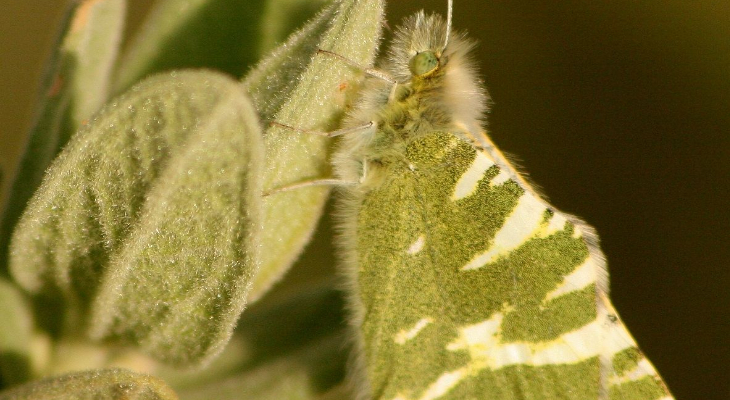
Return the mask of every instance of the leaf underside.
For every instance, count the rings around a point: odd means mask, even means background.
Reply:
[[[29,133],[26,148],[18,166],[0,222],[0,269],[3,274],[7,273],[7,251],[12,231],[26,204],[40,184],[49,164],[72,136],[107,100],[110,74],[116,59],[124,25],[126,4],[124,0],[99,0],[84,2],[74,2],[70,5],[61,25],[55,49],[48,62],[39,93],[34,121]]]
[[[14,388],[0,394],[0,400],[60,400],[64,399],[85,400],[178,400],[177,395],[163,382],[157,378],[120,369],[105,369],[99,370],[78,372],[46,379]]]
[[[379,41],[383,9],[381,0],[354,1],[350,0],[334,4],[324,10],[299,32],[294,34],[285,45],[261,62],[244,80],[264,123],[273,121],[299,129],[321,131],[333,130],[350,101],[350,96],[362,77],[362,72],[333,57],[316,54],[317,49],[330,50],[364,66],[372,64]],[[262,265],[250,295],[252,301],[258,299],[288,270],[308,242],[321,215],[329,190],[321,185],[285,192],[278,192],[265,197],[263,201],[264,230],[262,236]],[[329,157],[331,139],[296,130],[273,126],[265,131],[266,158],[267,162],[264,179],[264,192],[295,184],[331,176]]]
[[[93,300],[92,333],[98,338],[112,333],[130,338],[159,359],[182,364],[197,363],[216,353],[227,338],[243,305],[251,277],[256,272],[261,167],[263,149],[256,115],[239,83],[213,72],[178,72],[149,79],[108,105],[70,144],[52,165],[47,177],[19,223],[12,241],[11,269],[17,282],[34,294],[60,293],[68,308],[66,328],[77,329],[88,321],[74,318],[73,309],[83,315]]]

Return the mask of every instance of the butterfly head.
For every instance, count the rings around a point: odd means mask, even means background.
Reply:
[[[446,20],[437,15],[427,15],[422,11],[407,19],[396,33],[393,46],[391,50],[390,59],[396,69],[395,73],[400,82],[406,81],[412,78],[425,78],[444,68],[448,59],[447,55],[451,33],[452,7],[452,0],[448,0],[448,11]]]
[[[409,60],[409,69],[412,75],[418,77],[424,77],[430,75],[438,69],[440,64],[439,58],[435,52],[429,50],[427,51],[419,52]]]

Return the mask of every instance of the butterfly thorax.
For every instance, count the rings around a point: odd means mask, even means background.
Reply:
[[[413,77],[411,81],[396,87],[394,98],[384,105],[376,115],[375,122],[377,129],[366,151],[375,159],[388,156],[394,149],[401,150],[409,142],[431,132],[452,130],[452,118],[449,110],[442,100],[444,71],[440,69],[427,77]]]
[[[406,149],[409,143],[434,133],[450,133],[458,136],[465,130],[479,130],[484,109],[485,96],[467,55],[473,44],[460,35],[452,33],[447,46],[445,40],[448,35],[445,22],[439,16],[427,16],[421,13],[406,21],[405,27],[396,32],[392,49],[383,70],[395,79],[396,85],[375,78],[366,83],[359,106],[351,115],[350,125],[361,126],[372,123],[372,128],[362,133],[343,138],[347,143],[341,147],[348,150],[339,154],[337,160],[339,176],[348,181],[359,180],[367,187],[380,181],[379,175],[387,175],[396,169],[405,168],[411,164],[406,157]]]

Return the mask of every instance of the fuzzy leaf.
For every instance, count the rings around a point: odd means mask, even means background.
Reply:
[[[325,10],[251,72],[244,81],[264,122],[275,121],[297,128],[324,131],[333,129],[345,110],[350,90],[356,86],[363,73],[332,56],[315,54],[317,49],[329,50],[366,67],[372,63],[379,40],[383,8],[382,0],[345,0]],[[262,266],[253,284],[250,300],[256,300],[272,286],[287,271],[309,240],[323,209],[329,189],[315,186],[292,191],[275,193],[265,197],[263,202],[264,230],[262,238]],[[275,126],[267,129],[265,136],[267,168],[263,186],[266,191],[314,179],[330,176],[329,160],[330,139]]]
[[[209,367],[201,371],[184,371],[167,367],[155,372],[175,388],[186,390],[214,384],[216,382],[246,373],[274,360],[300,352],[305,348],[320,341],[345,327],[344,304],[341,292],[334,290],[331,278],[327,282],[290,289],[275,296],[268,296],[250,307],[242,315],[233,337],[223,353]]]
[[[316,397],[315,396],[315,400],[341,400],[354,399],[355,397],[348,388],[347,384],[344,383],[334,387],[325,393]]]
[[[266,0],[261,24],[259,45],[260,55],[264,55],[273,49],[292,32],[292,28],[297,28],[303,25],[320,10],[325,3],[329,3],[329,0]]]
[[[328,30],[338,10],[339,4],[332,4],[321,11],[304,26],[289,37],[286,42],[274,50],[248,73],[243,80],[262,121],[271,121],[277,113],[291,96],[296,87],[296,82],[307,69],[311,63],[321,38]]]
[[[72,141],[53,163],[41,187],[30,202],[12,239],[11,270],[16,280],[30,293],[39,293],[52,288],[60,289],[68,298],[91,298],[110,255],[116,252],[138,222],[147,194],[167,164],[171,155],[178,151],[208,118],[209,114],[230,97],[232,81],[214,73],[178,73],[177,77],[159,76],[142,83],[104,108]]]
[[[176,154],[160,177],[160,182],[148,194],[146,206],[139,224],[134,230],[124,248],[110,260],[110,268],[94,306],[92,336],[100,338],[111,333],[128,336],[155,358],[176,365],[202,363],[219,352],[228,340],[244,307],[251,280],[257,269],[259,257],[257,252],[260,226],[261,169],[264,163],[261,134],[255,112],[240,86],[228,85],[226,98],[208,115],[209,119],[183,150]]]
[[[81,125],[106,102],[108,94],[109,76],[117,55],[124,23],[126,4],[125,0],[89,0],[74,2],[65,15],[55,49],[48,63],[38,98],[35,120],[30,131],[27,147],[18,167],[0,225],[0,270],[5,271],[7,267],[7,248],[14,225],[34,192],[39,185],[50,162]]]
[[[33,325],[32,313],[28,303],[16,287],[4,279],[0,278],[0,327],[0,382],[7,386],[28,380],[32,374],[30,341]]]
[[[347,357],[344,348],[346,341],[344,332],[338,332],[330,336],[315,342],[295,353],[271,362],[266,363],[254,369],[212,384],[180,392],[181,399],[186,400],[210,399],[231,400],[313,400],[344,380],[344,369]]]
[[[155,5],[141,28],[131,41],[118,69],[114,87],[116,92],[125,90],[139,80],[153,73],[174,69],[206,67],[228,73],[234,76],[240,76],[276,43],[282,40],[295,27],[312,15],[322,0],[288,0],[290,8],[283,8],[282,0],[162,0]]]
[[[260,193],[261,141],[256,117],[239,83],[213,72],[179,72],[151,78],[107,106],[69,145],[52,166],[46,179],[21,219],[12,242],[11,269],[15,278],[26,290],[37,294],[61,292],[66,300],[85,309],[99,290],[101,296],[96,302],[93,332],[96,337],[119,334],[140,342],[144,350],[165,361],[179,363],[196,362],[215,353],[227,339],[243,306],[250,275],[256,271],[255,241]]]
[[[39,381],[32,382],[4,392],[0,392],[0,400],[63,400],[67,399],[80,400],[174,400],[179,398],[164,382],[157,378],[120,369],[107,369],[78,372],[50,378]]]

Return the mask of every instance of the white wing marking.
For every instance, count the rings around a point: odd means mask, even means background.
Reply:
[[[412,243],[409,247],[407,251],[408,254],[413,255],[414,255],[420,252],[424,247],[425,241],[425,237],[424,235],[420,235],[415,242]]]
[[[473,194],[477,187],[478,183],[484,176],[485,172],[495,163],[483,152],[477,152],[474,160],[469,168],[465,171],[457,182],[453,193],[450,199],[453,201],[461,199]]]
[[[481,254],[477,255],[461,269],[466,270],[476,269],[496,260],[500,256],[505,255],[521,245],[528,239],[533,236],[540,227],[546,207],[536,196],[526,191],[520,198],[516,206],[501,228],[496,234],[488,250]]]
[[[402,330],[397,333],[395,337],[394,341],[399,344],[404,344],[415,337],[428,325],[433,322],[433,318],[427,317],[419,320],[411,329],[407,330]]]
[[[596,266],[592,259],[589,255],[584,262],[569,274],[565,276],[563,280],[555,289],[548,293],[542,303],[544,303],[568,293],[580,290],[596,282]]]

